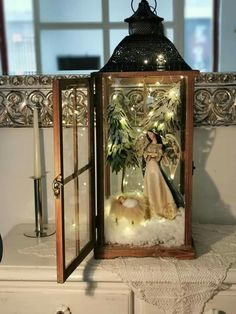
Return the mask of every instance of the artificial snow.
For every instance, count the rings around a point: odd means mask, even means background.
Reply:
[[[116,221],[113,216],[108,213],[105,218],[105,239],[106,243],[111,244],[115,244],[137,246],[148,246],[161,245],[166,247],[179,246],[184,244],[184,237],[185,221],[184,208],[179,208],[177,216],[172,220],[167,219],[159,216],[152,217],[139,223],[133,224],[130,221],[123,217]]]

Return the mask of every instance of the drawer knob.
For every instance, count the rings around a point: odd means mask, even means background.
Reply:
[[[72,314],[69,307],[65,305],[60,305],[56,313],[57,314]]]

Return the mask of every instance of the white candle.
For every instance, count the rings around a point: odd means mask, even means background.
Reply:
[[[34,178],[41,178],[42,174],[41,173],[41,160],[40,143],[39,128],[38,115],[38,111],[35,107],[33,110],[33,114],[34,136]]]

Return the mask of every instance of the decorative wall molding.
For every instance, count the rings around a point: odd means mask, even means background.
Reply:
[[[52,88],[52,83],[54,78],[65,77],[75,78],[82,77],[78,75],[56,76],[42,75],[29,75],[25,76],[0,76],[0,127],[32,127],[33,110],[32,109],[35,104],[40,103],[41,107],[40,112],[40,119],[41,127],[52,127],[53,123]],[[236,125],[236,73],[201,73],[196,80],[195,91],[194,116],[194,122],[195,126],[221,126]]]
[[[196,80],[195,90],[194,113],[194,122],[195,126],[221,126],[236,125],[236,73],[201,73]]]

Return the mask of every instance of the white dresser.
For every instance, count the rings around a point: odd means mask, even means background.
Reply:
[[[23,235],[26,226],[23,224],[15,226],[4,239],[4,254],[2,262],[0,265],[0,313],[7,314],[100,314],[153,314],[159,313],[158,308],[136,298],[133,293],[126,284],[122,282],[116,274],[106,270],[98,264],[99,262],[90,257],[80,266],[75,271],[64,284],[57,284],[56,276],[55,236],[41,239],[36,239],[28,238]],[[210,313],[214,314],[219,313],[236,314],[236,265],[229,270],[225,283],[231,283],[231,288],[220,292],[207,304],[205,313]]]

